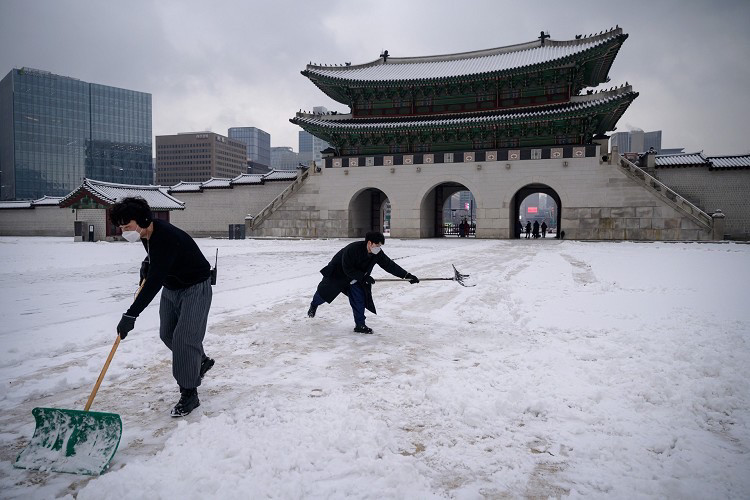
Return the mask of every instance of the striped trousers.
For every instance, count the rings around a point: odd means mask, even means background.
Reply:
[[[207,280],[184,289],[171,290],[166,288],[162,289],[160,308],[160,338],[172,352],[173,376],[182,389],[192,389],[200,386],[200,365],[205,354],[202,345],[206,330],[209,311],[212,299],[212,289],[209,278]]]

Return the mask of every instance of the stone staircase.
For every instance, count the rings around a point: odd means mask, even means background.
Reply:
[[[296,192],[298,191],[310,174],[310,169],[301,170],[296,179],[270,203],[265,207],[255,216],[248,216],[245,221],[246,231],[248,234],[252,231],[256,230],[277,210]]]
[[[648,190],[656,195],[672,207],[691,219],[700,226],[708,230],[712,230],[714,223],[712,216],[702,210],[684,198],[641,168],[624,157],[620,156],[618,165],[624,173],[641,184]]]

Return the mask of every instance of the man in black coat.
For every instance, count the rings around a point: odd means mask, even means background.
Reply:
[[[308,317],[314,317],[318,306],[325,302],[331,303],[341,292],[348,296],[353,312],[355,324],[354,332],[368,334],[374,331],[365,324],[365,308],[376,315],[376,311],[372,297],[371,288],[375,281],[370,274],[376,264],[392,275],[408,280],[412,284],[418,283],[419,279],[406,271],[385,255],[381,248],[385,241],[384,235],[379,232],[367,232],[365,240],[351,243],[336,253],[327,266],[320,270],[323,277],[313,297],[308,313]]]

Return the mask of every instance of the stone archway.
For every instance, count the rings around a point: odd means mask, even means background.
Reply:
[[[384,192],[376,188],[366,188],[356,193],[352,198],[349,204],[348,211],[348,226],[347,235],[351,238],[361,238],[369,231],[375,231],[384,232],[385,212],[386,202],[388,198]]]
[[[548,227],[554,222],[556,228],[555,233],[555,238],[560,238],[562,205],[560,196],[556,191],[547,185],[539,183],[533,183],[520,188],[511,199],[510,208],[510,226],[509,238],[518,238],[517,224],[520,216],[524,216],[529,219],[528,214],[521,214],[521,208],[522,204],[527,197],[536,194],[544,194],[551,198],[555,203],[554,212],[546,214],[546,217],[539,217],[539,219],[545,219],[549,220]]]
[[[453,195],[460,192],[464,192],[472,193],[468,187],[460,183],[450,181],[446,181],[435,186],[429,190],[422,200],[420,207],[420,238],[442,237],[449,234],[458,236],[458,230],[454,231],[452,227],[447,225],[453,223],[452,217],[446,215],[446,210],[452,210],[451,208],[446,209],[446,204]],[[470,225],[473,218],[475,221],[476,209],[473,200],[470,209],[465,210],[466,213],[462,215],[467,217]],[[475,233],[475,225],[471,224],[471,231],[465,233],[467,236]]]

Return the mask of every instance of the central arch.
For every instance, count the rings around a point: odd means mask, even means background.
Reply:
[[[555,224],[555,237],[560,239],[561,229],[561,220],[562,206],[561,199],[557,192],[548,185],[540,183],[533,183],[522,187],[517,191],[511,199],[509,219],[510,237],[515,238],[519,237],[517,226],[521,216],[526,214],[521,214],[521,206],[524,200],[531,195],[536,194],[544,194],[552,198],[556,205],[554,212],[548,214],[544,219],[552,219],[548,225]]]
[[[476,216],[477,212],[473,194],[467,186],[458,182],[446,181],[435,186],[424,196],[420,205],[420,238],[426,238],[452,236],[474,236],[476,228]],[[463,193],[462,204],[458,209],[449,204],[451,198],[459,193]],[[453,226],[463,221],[469,226],[464,231]]]

